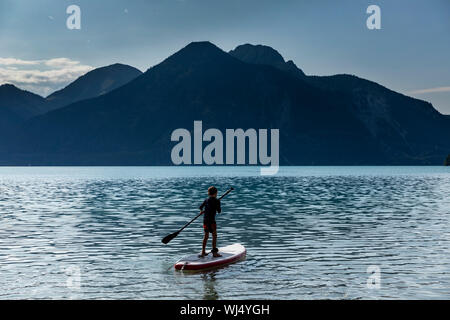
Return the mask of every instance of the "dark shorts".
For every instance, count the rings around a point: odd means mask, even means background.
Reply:
[[[208,223],[204,222],[203,226],[205,233],[212,233],[216,231],[216,225],[215,221],[214,223]]]

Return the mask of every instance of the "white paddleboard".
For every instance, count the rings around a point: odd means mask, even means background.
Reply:
[[[240,244],[236,243],[228,246],[218,248],[222,257],[213,257],[213,254],[211,253],[204,257],[200,257],[196,254],[186,256],[176,262],[174,266],[176,270],[199,270],[206,269],[215,268],[230,264],[238,261],[243,259],[246,254],[246,250],[244,246]]]

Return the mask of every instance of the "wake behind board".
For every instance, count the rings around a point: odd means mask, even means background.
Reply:
[[[234,244],[219,248],[219,253],[223,257],[213,257],[212,253],[211,253],[204,257],[200,257],[196,254],[186,256],[177,261],[174,266],[176,270],[200,270],[221,267],[238,261],[243,259],[246,255],[246,251],[245,247],[240,244]]]

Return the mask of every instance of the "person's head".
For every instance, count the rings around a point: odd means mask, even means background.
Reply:
[[[212,186],[208,188],[208,195],[211,197],[215,197],[217,196],[217,192],[218,192],[216,187]]]

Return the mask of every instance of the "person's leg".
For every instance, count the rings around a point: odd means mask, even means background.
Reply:
[[[212,244],[213,250],[212,250],[214,258],[215,257],[220,257],[222,256],[218,253],[217,246],[217,232],[215,229],[213,233],[212,232],[213,237]]]
[[[202,246],[202,252],[200,256],[206,256],[206,247],[209,236],[209,232],[206,230],[205,230]]]

